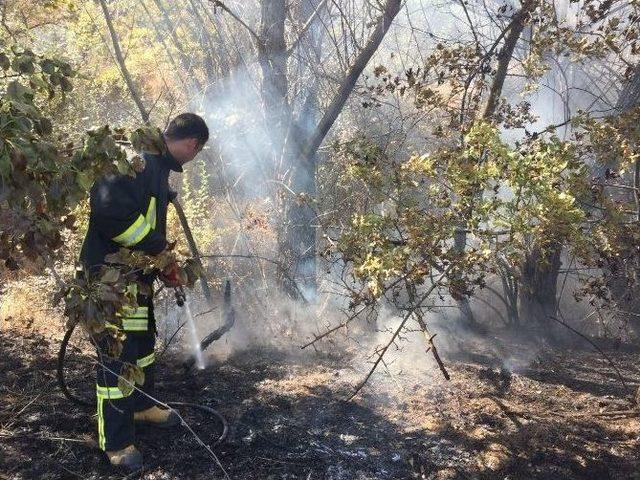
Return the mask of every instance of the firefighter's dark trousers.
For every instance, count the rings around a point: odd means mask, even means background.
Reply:
[[[118,386],[118,375],[121,371],[124,362],[140,366],[144,372],[144,384],[135,387],[154,397],[155,359],[154,355],[155,339],[155,323],[153,315],[153,307],[151,298],[138,295],[138,308],[125,310],[122,314],[122,324],[126,337],[120,357],[115,359],[106,355],[107,349],[106,340],[98,344],[100,361],[97,368],[97,393],[98,439],[100,449],[108,451],[117,451],[134,443],[134,412],[145,410],[156,403],[137,390],[125,396]]]

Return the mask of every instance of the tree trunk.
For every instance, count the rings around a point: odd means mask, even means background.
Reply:
[[[619,112],[623,112],[631,110],[637,107],[640,103],[640,65],[636,65],[632,77],[620,93],[616,106],[616,108]]]
[[[286,233],[283,256],[291,260],[293,273],[300,279],[308,297],[313,298],[316,294],[316,238],[315,213],[306,200],[314,200],[316,193],[316,155],[319,147],[342,110],[355,86],[358,79],[383,40],[400,8],[401,0],[387,0],[382,15],[364,47],[341,82],[338,90],[315,128],[309,128],[311,119],[308,114],[314,110],[312,103],[317,102],[316,93],[308,97],[300,119],[292,125],[291,132],[286,143],[293,149],[295,161],[292,170],[292,189],[303,197],[289,202],[286,209]],[[309,26],[309,33],[313,34],[313,28]]]
[[[286,49],[285,34],[285,24],[288,6],[284,0],[262,0],[259,34],[252,33],[257,42],[258,58],[262,73],[262,85],[261,92],[266,121],[272,138],[272,170],[275,180],[285,182],[297,197],[284,199],[282,207],[282,227],[278,233],[279,258],[292,272],[291,276],[301,283],[304,290],[312,297],[316,294],[316,240],[315,213],[307,200],[313,200],[316,194],[316,153],[324,138],[342,110],[360,75],[377,49],[400,9],[401,0],[387,0],[382,15],[366,44],[341,82],[337,92],[317,125],[310,114],[317,109],[317,92],[307,91],[306,101],[299,118],[293,119],[293,109],[288,98],[287,60],[290,52]],[[305,14],[313,21],[319,1],[311,2]],[[306,35],[313,35],[314,25],[309,24],[304,27]],[[283,283],[288,293],[295,297],[297,288],[287,287],[285,279]]]
[[[545,249],[535,244],[527,256],[521,268],[521,273],[519,289],[519,320],[528,326],[547,323],[550,316],[557,316],[557,286],[558,274],[561,264],[561,244],[550,244]]]
[[[503,46],[498,54],[498,64],[493,82],[490,88],[489,94],[482,118],[486,120],[491,120],[495,113],[504,85],[510,63],[516,46],[528,21],[529,16],[536,6],[534,2],[528,1],[523,3],[522,7],[513,17],[508,27],[509,30],[505,37]],[[457,232],[454,237],[454,247],[461,254],[465,252],[467,242],[466,223],[472,216],[475,201],[483,194],[475,188],[471,193],[472,199],[471,205],[463,215],[463,220],[460,224]],[[476,321],[469,303],[469,299],[466,296],[457,301],[462,316],[470,327],[476,326]],[[481,162],[481,157],[476,161]]]
[[[286,124],[290,117],[288,113],[290,110],[287,96],[288,92],[287,63],[285,35],[285,24],[287,9],[285,0],[261,0],[261,19],[258,50],[259,61],[262,73],[262,81],[261,92],[266,121],[271,131],[273,150],[273,163],[274,172],[278,172],[280,164],[284,155],[284,144]]]
[[[108,10],[105,0],[100,0],[100,4],[105,18],[112,42],[117,63],[119,67],[132,98],[138,109],[144,122],[149,124],[149,114],[143,103],[139,92],[126,66],[118,38],[117,34],[114,28],[111,16]]]
[[[307,300],[313,301],[317,296],[316,243],[315,210],[306,202],[294,201],[289,203],[287,210],[287,217],[286,243],[295,249],[295,269],[292,273],[299,283],[299,287]],[[309,161],[299,162],[300,145],[306,142],[311,137],[318,122],[317,115],[319,106],[318,91],[318,84],[315,80],[302,92],[306,97],[299,114],[295,127],[291,132],[300,138],[293,140],[296,149],[294,161],[298,160],[292,171],[291,185],[292,191],[304,193],[310,201],[316,198],[316,158],[315,154]],[[300,15],[306,21],[304,34],[308,41],[301,44],[296,43],[298,49],[304,50],[310,61],[319,60],[321,56],[322,32],[317,21],[313,21],[321,5],[319,0],[309,0],[302,3]]]

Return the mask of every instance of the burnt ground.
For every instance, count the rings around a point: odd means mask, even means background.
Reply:
[[[371,386],[350,403],[343,400],[356,380],[347,357],[294,356],[275,350],[244,351],[186,377],[178,362],[163,358],[158,394],[164,399],[203,403],[217,409],[227,417],[231,428],[227,442],[213,448],[232,479],[598,479],[640,479],[640,423],[624,389],[600,355],[580,346],[562,348],[545,346],[524,366],[511,366],[509,371],[480,345],[469,340],[457,355],[449,355],[447,362],[453,379],[447,383],[437,374],[421,378],[398,376]],[[111,472],[94,442],[95,416],[67,402],[55,384],[55,356],[59,342],[34,331],[29,333],[0,330],[0,479],[71,479],[124,478]],[[141,479],[199,479],[224,478],[212,459],[184,428],[169,432],[139,431],[139,442],[147,467]],[[636,389],[640,381],[640,354],[637,350],[608,348],[630,389]],[[186,419],[205,442],[212,442],[218,427],[197,413],[184,411]],[[70,375],[92,384],[92,378],[79,363],[72,362]],[[511,339],[500,348],[523,349],[527,346]]]

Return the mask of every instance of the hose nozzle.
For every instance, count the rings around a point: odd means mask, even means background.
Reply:
[[[175,288],[175,292],[176,304],[181,307],[185,305],[184,304],[186,300],[186,295],[183,288],[180,286]]]

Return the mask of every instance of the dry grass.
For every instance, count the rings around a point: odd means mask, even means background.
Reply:
[[[41,276],[30,276],[7,284],[0,296],[0,330],[11,330],[21,334],[26,334],[32,332],[37,332],[48,338],[55,339],[60,338],[64,334],[65,318],[63,314],[64,305],[53,305],[52,300],[56,290],[56,285],[52,278]]]

